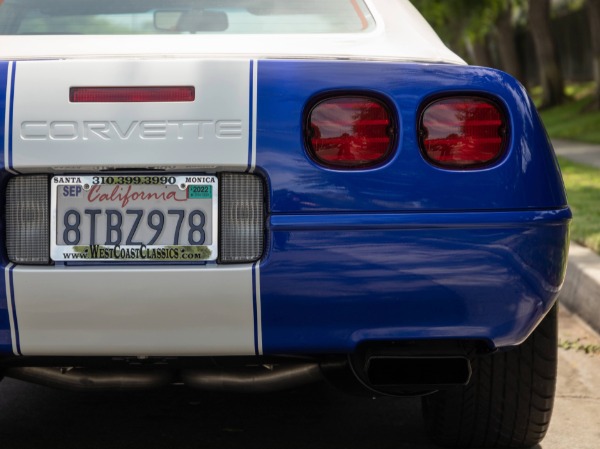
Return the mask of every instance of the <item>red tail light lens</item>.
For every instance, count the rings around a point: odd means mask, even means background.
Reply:
[[[72,87],[70,90],[70,101],[76,103],[101,102],[99,103],[110,102],[190,102],[195,100],[195,88],[192,86],[161,86],[159,87]]]
[[[419,126],[420,142],[421,149],[427,159],[435,165],[452,168],[474,168],[488,165],[498,160],[502,155],[506,146],[507,122],[504,112],[493,102],[480,97],[470,97],[464,96],[441,99],[433,102],[424,109]]]
[[[390,154],[395,132],[392,118],[389,110],[385,104],[372,98],[347,96],[331,98],[322,101],[315,105],[309,113],[307,129],[307,140],[310,154],[317,162],[329,166],[343,168],[356,168],[375,165],[386,159]]]

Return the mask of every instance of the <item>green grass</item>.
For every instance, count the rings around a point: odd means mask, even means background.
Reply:
[[[559,339],[559,347],[566,350],[573,350],[583,352],[586,354],[600,354],[600,345],[592,344],[586,342],[579,339],[574,340],[564,339]]]
[[[568,196],[568,201],[573,213],[573,221],[571,227],[571,239],[600,253],[600,171],[599,169],[569,161],[563,158],[559,158],[559,160]]]
[[[573,213],[573,221],[571,227],[571,239],[590,248],[600,255],[600,169],[572,162],[564,158],[558,158],[561,168],[568,196],[568,201]],[[600,144],[600,111],[591,110],[590,105],[593,101],[595,82],[567,85],[566,93],[570,100],[563,105],[541,111],[540,115],[551,138],[556,139],[567,139]],[[541,88],[535,88],[530,92],[534,102],[539,103],[541,96]]]
[[[592,102],[595,85],[594,83],[570,84],[565,91],[570,100],[563,105],[541,111],[541,117],[551,138],[559,138],[600,144],[600,110],[593,111],[588,108]],[[533,88],[531,94],[534,100],[539,99],[539,88]]]

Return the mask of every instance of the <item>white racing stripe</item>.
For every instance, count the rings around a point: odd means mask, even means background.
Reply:
[[[147,60],[79,60],[75,61],[20,61],[15,84],[13,158],[15,168],[24,172],[55,171],[84,172],[106,167],[123,168],[146,167],[162,168],[168,171],[202,172],[251,170],[256,164],[256,61],[250,74],[251,61]],[[56,266],[52,267],[18,266],[5,271],[14,352],[32,356],[207,356],[253,355],[262,350],[260,323],[260,277],[257,265],[221,265],[210,264],[203,266]],[[194,85],[197,99],[190,103],[70,103],[69,87],[128,86],[175,86]],[[13,308],[18,310],[18,324],[13,318]]]
[[[13,62],[9,62],[7,77],[7,82],[5,88],[6,95],[5,106],[4,140],[3,144],[4,152],[5,169],[7,168],[9,155],[9,134],[8,130],[10,129],[10,110],[11,88],[12,68]]]
[[[93,170],[101,167],[130,168],[150,167],[181,171],[198,170],[214,171],[219,169],[246,170],[249,164],[250,105],[250,60],[196,60],[192,59],[134,60],[79,60],[19,61],[15,85],[13,133],[13,159],[15,169],[28,172],[47,169],[77,171]],[[131,103],[71,103],[69,97],[70,87],[123,87],[128,86],[195,86],[196,97],[193,102]]]
[[[12,109],[13,83],[13,71],[15,68],[16,62],[9,62],[8,66],[6,91],[5,115],[4,152],[5,170],[13,174],[18,173],[10,166],[11,154],[11,140],[10,125],[13,111]]]
[[[252,131],[251,153],[252,153],[250,167],[250,172],[254,172],[256,165],[256,157],[257,125],[257,118],[258,88],[258,61],[254,59],[252,66],[252,93],[253,91],[252,100]]]
[[[237,266],[188,268],[168,267],[159,268],[149,267],[80,268],[18,267],[14,269],[14,299],[18,311],[20,346],[23,355],[106,356],[198,356],[255,355],[255,335],[252,290],[252,265]]]
[[[13,305],[12,284],[12,275],[11,271],[14,267],[14,264],[10,263],[5,267],[4,273],[5,279],[6,293],[10,330],[13,353],[20,356],[18,340],[17,324],[15,320],[16,316],[16,312]]]
[[[255,270],[255,288],[256,318],[256,330],[257,346],[256,350],[258,356],[263,354],[262,339],[262,332],[261,309],[261,301],[260,278],[260,263],[256,263]]]

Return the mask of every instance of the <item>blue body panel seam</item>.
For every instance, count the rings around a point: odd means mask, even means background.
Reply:
[[[360,213],[352,214],[328,213],[324,212],[320,214],[278,214],[269,216],[268,227],[270,231],[317,230],[369,230],[434,229],[438,228],[445,229],[457,228],[464,229],[499,227],[505,228],[520,227],[559,226],[569,222],[572,218],[572,214],[569,208],[549,210],[478,212],[463,212],[417,213],[413,212],[391,213]]]

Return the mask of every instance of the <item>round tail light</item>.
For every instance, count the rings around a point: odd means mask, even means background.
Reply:
[[[391,153],[395,132],[394,125],[391,114],[387,106],[382,102],[373,98],[363,97],[344,96],[325,99],[315,105],[310,111],[307,119],[306,136],[307,143],[311,157],[319,163],[328,166],[338,168],[358,168],[376,165],[387,159]]]
[[[507,137],[507,120],[503,111],[493,102],[485,98],[470,96],[462,96],[440,99],[431,103],[424,108],[419,125],[420,144],[421,150],[427,160],[433,164],[441,167],[462,169],[471,168],[477,168],[490,165],[500,159],[505,150]]]

